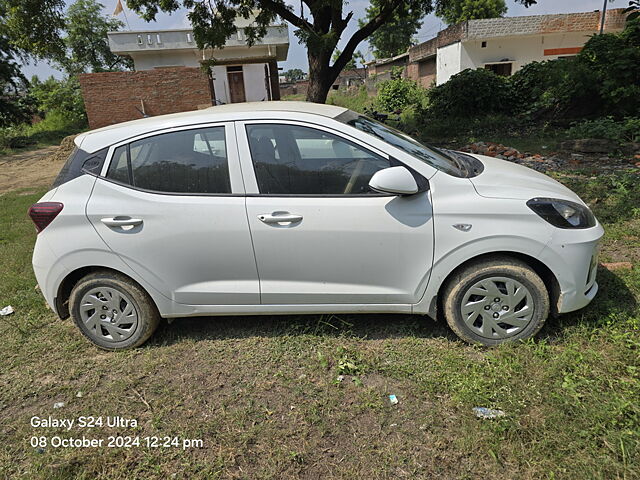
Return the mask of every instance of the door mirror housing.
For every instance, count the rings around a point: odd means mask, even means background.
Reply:
[[[416,180],[410,171],[406,168],[402,166],[395,166],[378,171],[372,176],[369,182],[369,187],[378,192],[402,195],[411,195],[417,193],[419,190]]]

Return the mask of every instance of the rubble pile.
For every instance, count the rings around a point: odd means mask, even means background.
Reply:
[[[459,151],[488,156],[517,163],[541,172],[559,169],[565,167],[584,168],[596,168],[600,170],[626,169],[640,166],[640,156],[636,155],[631,158],[611,158],[601,154],[594,156],[581,153],[559,152],[550,152],[544,156],[540,154],[533,154],[526,152],[521,152],[514,148],[492,142],[475,142],[461,148]]]

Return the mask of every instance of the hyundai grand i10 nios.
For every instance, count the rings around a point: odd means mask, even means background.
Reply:
[[[381,123],[340,107],[299,102],[263,102],[218,106],[203,110],[136,120],[80,134],[75,140],[76,146],[50,191],[28,211],[38,232],[33,258],[34,272],[47,302],[62,319],[71,316],[83,334],[100,347],[112,350],[139,346],[151,336],[161,318],[228,315],[389,312],[435,316],[439,311],[457,335],[468,342],[489,345],[531,337],[539,331],[550,313],[570,312],[586,306],[597,294],[596,272],[599,244],[604,230],[578,195],[547,176],[518,165],[488,157],[435,149]]]

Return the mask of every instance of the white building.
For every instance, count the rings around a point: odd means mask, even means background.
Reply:
[[[286,60],[289,46],[288,29],[286,24],[268,26],[266,35],[252,46],[247,46],[243,28],[249,25],[252,20],[241,19],[237,23],[238,33],[227,40],[224,48],[220,49],[203,51],[197,48],[191,29],[128,31],[108,32],[108,38],[111,51],[117,54],[132,57],[136,71],[182,66],[187,67],[200,67],[203,61],[213,60],[213,65],[210,69],[212,96],[216,103],[234,103],[248,101],[279,100],[278,71],[277,62]]]
[[[409,64],[407,70],[407,75],[427,88],[434,80],[437,85],[447,82],[451,76],[469,68],[487,68],[498,74],[507,76],[513,74],[528,63],[576,55],[592,35],[599,33],[601,18],[601,11],[576,13],[498,18],[466,21],[449,27],[439,33],[437,37],[409,49]],[[612,9],[607,12],[605,19],[605,33],[618,32],[624,29],[626,16],[622,9]]]

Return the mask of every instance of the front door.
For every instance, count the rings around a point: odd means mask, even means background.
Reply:
[[[227,71],[230,95],[230,103],[238,103],[246,101],[245,87],[244,83],[243,70],[241,65],[236,67],[227,67]]]
[[[432,208],[428,192],[405,197],[377,194],[369,189],[368,183],[373,173],[398,163],[380,154],[375,153],[362,144],[315,125],[265,122],[237,123],[237,128],[243,172],[247,170],[247,192],[256,187],[259,193],[247,196],[247,211],[257,262],[263,304],[412,304],[419,300],[427,280],[432,262],[433,240]]]
[[[194,305],[245,304],[259,304],[259,285],[245,208],[244,190],[239,169],[233,124],[187,129],[149,136],[118,146],[113,151],[106,175],[97,179],[87,206],[87,215],[98,233],[110,249],[159,292],[178,303]]]

